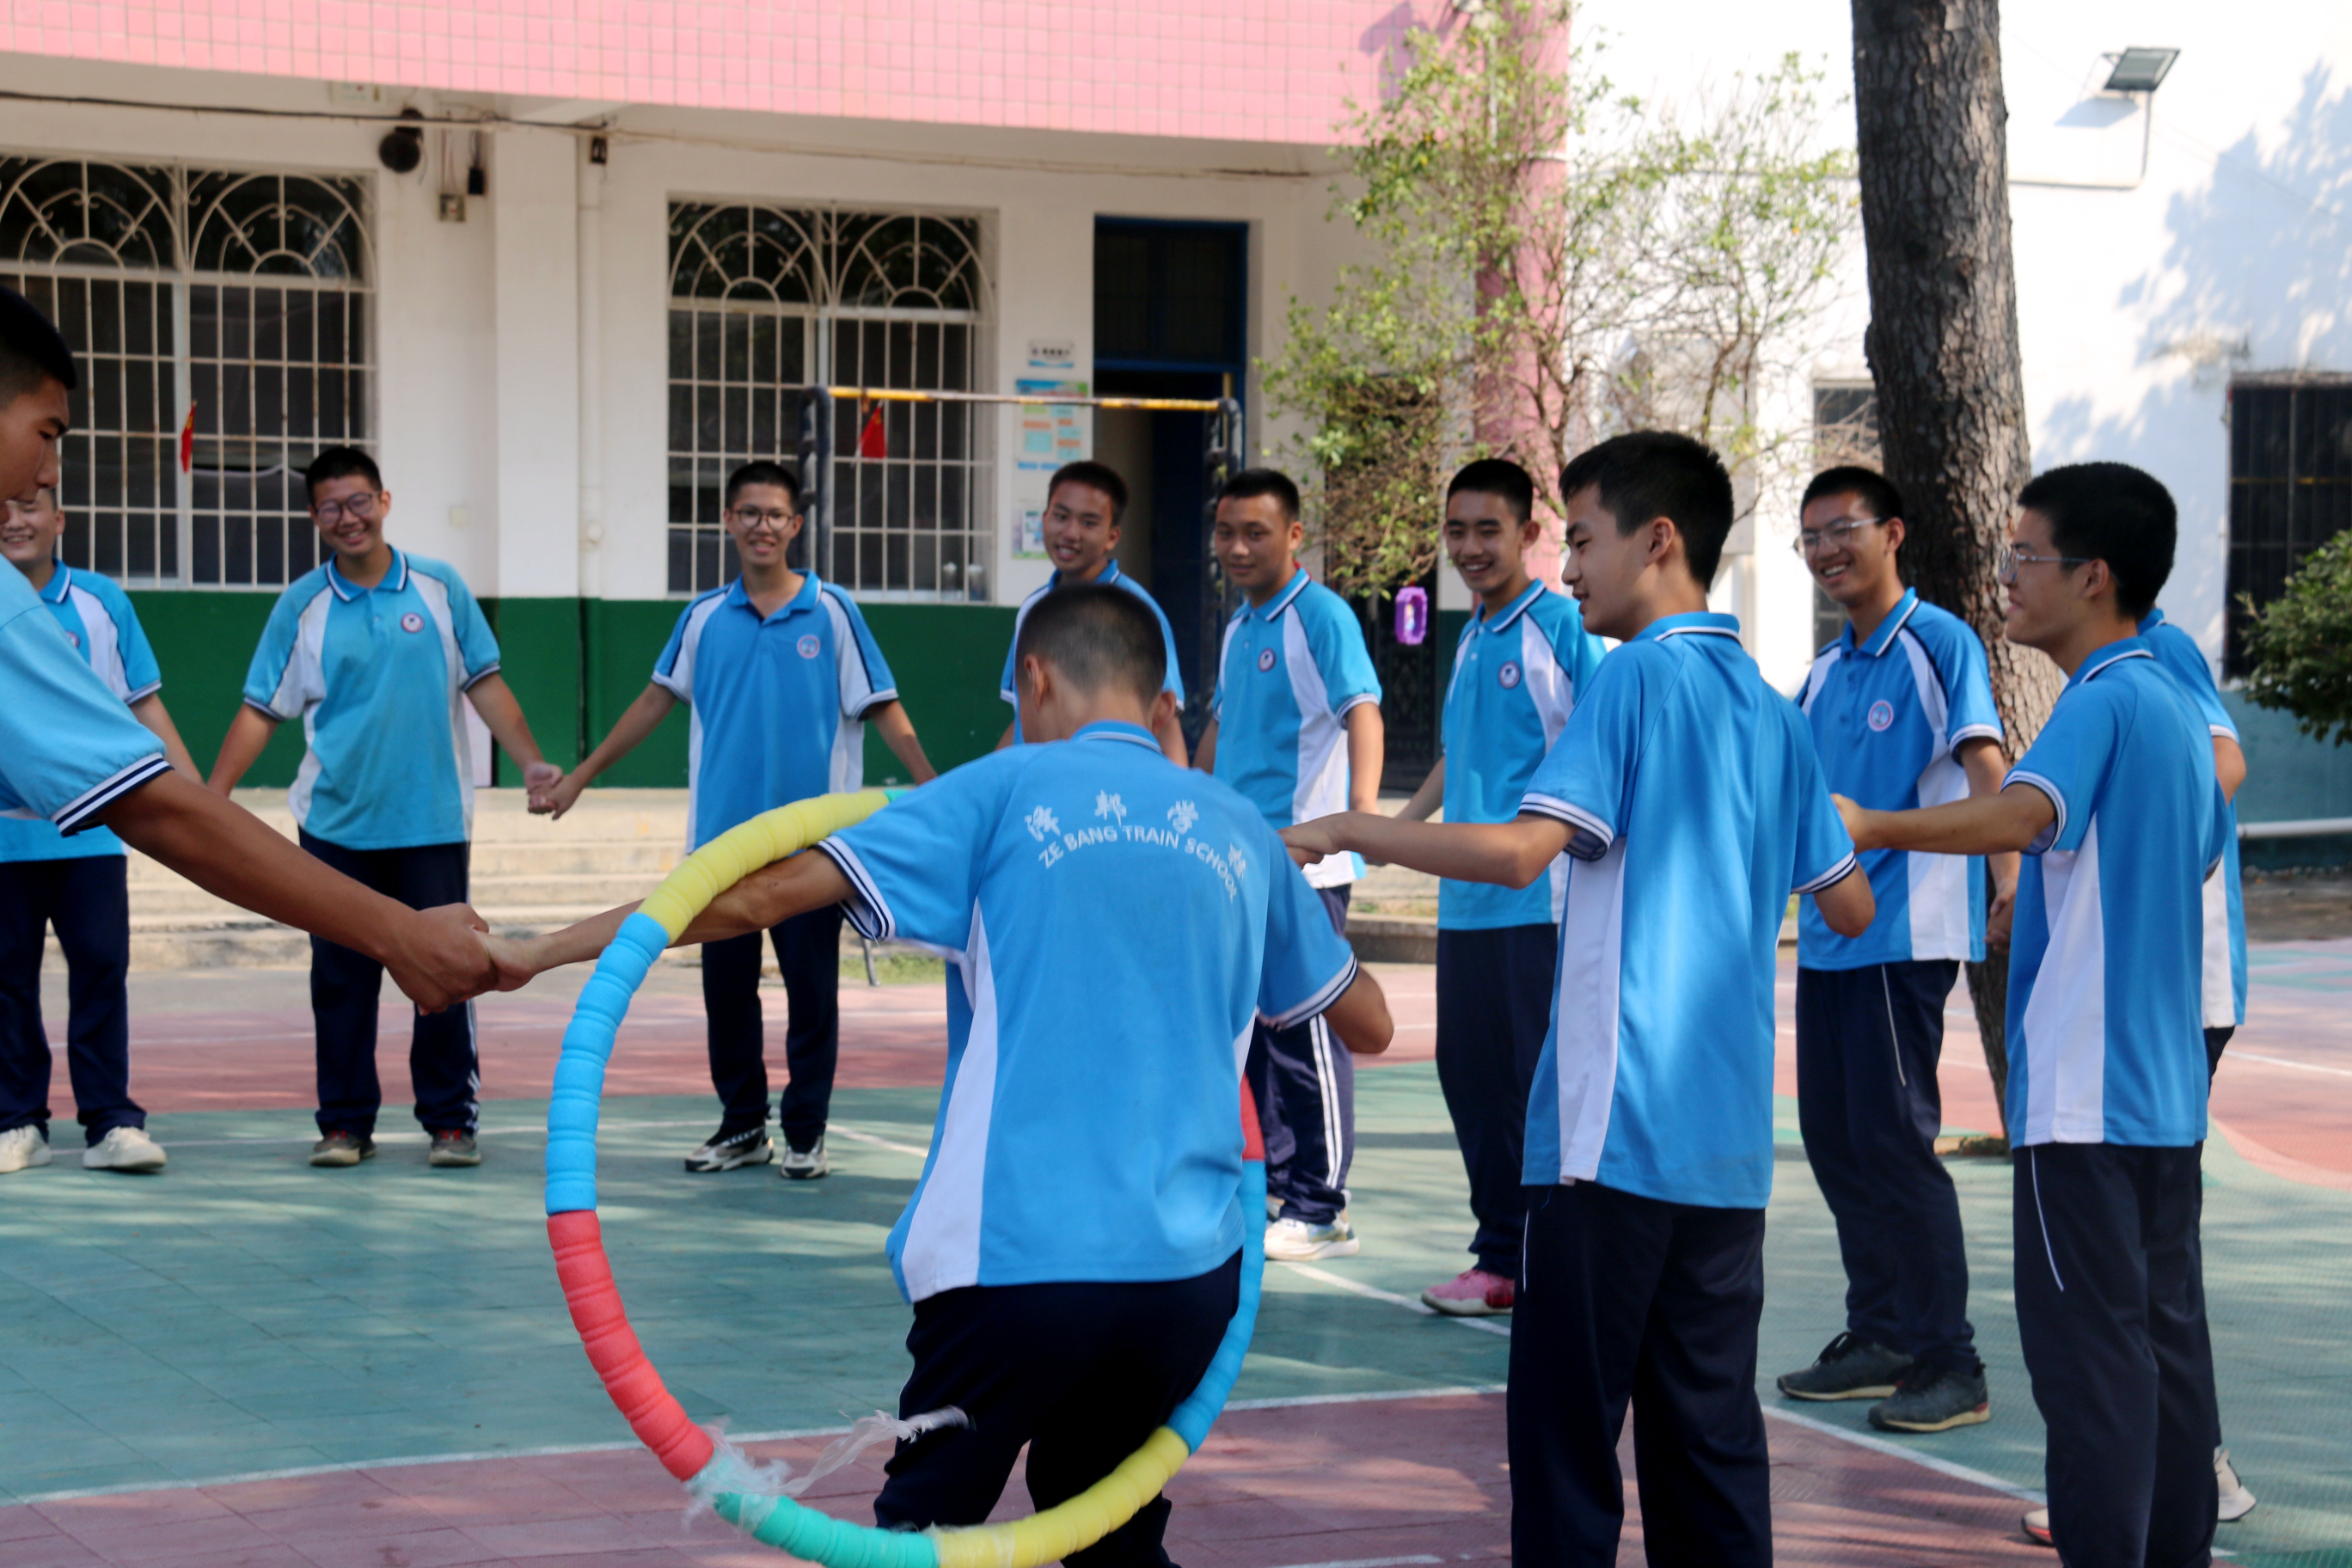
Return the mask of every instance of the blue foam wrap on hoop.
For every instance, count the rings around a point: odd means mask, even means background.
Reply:
[[[1260,1303],[1265,1260],[1263,1216],[1267,1179],[1262,1161],[1244,1162],[1239,1200],[1244,1224],[1243,1260],[1236,1307],[1217,1352],[1194,1390],[1165,1422],[1193,1452],[1198,1451],[1234,1387],[1250,1344]]]
[[[600,957],[566,1030],[551,1094],[545,1161],[547,1214],[593,1210],[597,1206],[595,1143],[605,1068],[629,1003],[654,962],[668,943],[668,935],[652,917],[632,912]]]

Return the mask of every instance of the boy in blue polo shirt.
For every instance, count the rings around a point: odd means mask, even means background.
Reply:
[[[1184,692],[1172,632],[1164,613],[1145,586],[1121,570],[1114,555],[1120,535],[1120,521],[1129,499],[1126,482],[1117,471],[1099,462],[1083,459],[1061,466],[1049,480],[1047,506],[1042,520],[1043,542],[1055,566],[1046,583],[1031,592],[1020,605],[1000,681],[1000,697],[1015,711],[998,744],[999,748],[1022,743],[1016,658],[1021,626],[1037,601],[1061,586],[1095,582],[1120,587],[1149,607],[1161,631],[1166,658],[1166,688],[1176,699],[1175,713],[1156,734],[1166,754],[1181,767],[1189,760],[1181,721]]]
[[[874,1509],[885,1527],[976,1524],[987,1518],[1025,1443],[1029,1492],[1040,1510],[1072,1497],[1120,1463],[1198,1383],[1235,1307],[1244,1215],[1239,1209],[1241,1052],[1255,1020],[1325,1019],[1351,1050],[1383,1050],[1391,1032],[1385,1005],[1254,805],[1210,778],[1171,765],[1154,738],[1172,712],[1157,624],[1129,594],[1089,584],[1041,599],[1017,647],[1026,741],[959,768],[805,853],[751,874],[687,930],[684,942],[764,928],[810,909],[842,903],[861,932],[926,943],[950,959],[950,1057],[937,1124],[921,1177],[887,1246],[896,1279],[914,1308],[905,1415],[956,1406],[969,1421],[901,1444]],[[626,909],[506,950],[508,984],[602,951]],[[1164,1563],[1165,1498],[1070,1563],[1087,1568]],[[1083,953],[1087,984],[1069,984],[1071,955]]]
[[[1622,639],[1600,663],[1510,823],[1423,824],[1351,813],[1285,834],[1301,856],[1354,851],[1453,879],[1528,888],[1564,852],[1574,858],[1566,889],[1549,1031],[1530,1097],[1524,1160],[1529,1198],[1511,1344],[1507,1412],[1515,1562],[1612,1565],[1624,1513],[1616,1446],[1632,1400],[1645,1548],[1652,1563],[1769,1564],[1769,1458],[1755,1377],[1765,1211],[1772,1173],[1772,1078],[1777,938],[1790,891],[1811,896],[1832,930],[1853,936],[1870,924],[1873,897],[1829,795],[1802,716],[1762,680],[1729,616],[1707,613],[1706,595],[1735,515],[1731,480],[1714,453],[1680,434],[1636,431],[1596,445],[1563,470],[1569,584],[1591,633]]]
[[[1384,759],[1380,684],[1356,614],[1339,595],[1311,580],[1295,559],[1303,536],[1297,486],[1277,470],[1248,468],[1229,479],[1217,504],[1212,542],[1220,567],[1244,596],[1224,630],[1213,718],[1202,739],[1196,764],[1252,800],[1276,830],[1338,810],[1375,810]],[[1360,1245],[1348,1215],[1346,1183],[1354,1144],[1352,1062],[1318,1023],[1278,1029],[1261,1026],[1252,1041],[1249,1071],[1265,1133],[1270,1205],[1277,1206],[1265,1237],[1268,1257],[1291,1262],[1355,1254]],[[1346,855],[1307,868],[1307,880],[1321,895],[1334,931],[1344,933],[1350,887],[1363,873],[1360,859]]]
[[[47,1163],[51,1051],[42,1022],[39,977],[47,929],[54,925],[68,970],[68,1060],[79,1120],[85,1130],[84,1167],[145,1173],[163,1170],[167,1157],[144,1131],[145,1112],[129,1095],[127,973],[129,943],[126,861],[121,839],[100,827],[68,837],[47,821],[0,819],[0,1173]],[[25,575],[77,651],[139,721],[161,741],[174,767],[192,779],[197,774],[160,695],[161,675],[130,599],[108,578],[68,567],[56,554],[67,523],[53,490],[44,488],[30,503],[7,502],[0,515],[0,554]]]
[[[551,793],[559,817],[593,779],[644,741],[680,700],[689,704],[689,850],[761,812],[810,796],[863,787],[865,723],[870,721],[918,784],[934,776],[880,650],[855,603],[842,589],[788,564],[788,552],[805,523],[797,476],[764,458],[736,468],[726,484],[724,520],[741,565],[740,577],[689,602],[656,664],[651,682],[597,748]],[[830,905],[795,917],[769,931],[787,996],[786,1083],[776,1110],[784,1143],[778,1174],[797,1181],[828,1174],[824,1138],[837,1055],[841,911]],[[720,1128],[684,1159],[688,1172],[718,1173],[778,1159],[770,1136],[763,1016],[758,993],[762,945],[758,931],[704,946],[701,973],[712,1083],[723,1104]]]
[[[1446,822],[1507,822],[1516,817],[1533,772],[1556,742],[1604,649],[1586,630],[1575,600],[1531,579],[1524,555],[1540,538],[1532,478],[1515,462],[1489,458],[1465,465],[1448,485],[1443,539],[1449,559],[1480,602],[1460,639],[1444,704],[1442,756],[1399,818],[1425,821],[1442,804]],[[1421,1293],[1423,1303],[1448,1315],[1487,1315],[1511,1310],[1526,1210],[1521,1172],[1528,1093],[1546,1035],[1568,863],[1564,858],[1526,889],[1449,879],[1441,882],[1438,914],[1436,1061],[1440,1081],[1468,1175],[1476,1228],[1470,1247],[1475,1267]]]
[[[1957,1193],[1934,1145],[1943,1124],[1937,1076],[1946,1005],[1962,963],[1985,957],[1986,865],[1973,858],[1876,850],[1864,855],[1879,915],[1869,931],[1852,940],[1828,930],[1816,908],[1801,910],[1796,1011],[1799,1118],[1811,1170],[1832,1212],[1848,1282],[1845,1325],[1811,1364],[1778,1379],[1783,1394],[1807,1400],[1874,1399],[1870,1424],[1886,1429],[1929,1433],[1990,1419],[1989,1392],[1967,1314],[1968,1267]],[[1874,469],[1842,466],[1814,476],[1801,499],[1798,549],[1822,590],[1848,613],[1846,630],[1817,655],[1800,698],[1831,789],[1879,809],[1907,809],[1999,793],[2005,761],[1983,646],[1970,626],[1906,588],[1897,564],[1906,532],[1900,493]],[[2016,857],[2000,856],[1991,869],[2003,906],[2016,878]]]
[[[2069,679],[2048,721],[1998,795],[1904,813],[1839,805],[1861,846],[1957,854],[2023,850],[2011,939],[2007,1115],[2017,1162],[2012,1217],[2021,1346],[2047,1429],[2048,1530],[2070,1568],[2207,1563],[2217,1518],[2214,1455],[2218,1420],[2201,1279],[2200,1162],[2206,1124],[2202,908],[2205,884],[2226,854],[2226,818],[2206,721],[2137,633],[2170,569],[2178,523],[2171,498],[2152,477],[2123,464],[2092,463],[2053,469],[2027,484],[2002,567],[2010,638],[2049,654]]]
[[[383,533],[393,502],[373,458],[344,446],[320,452],[304,474],[313,520],[332,554],[280,595],[256,650],[242,697],[208,783],[226,796],[263,751],[278,722],[302,721],[307,752],[287,799],[305,850],[349,877],[417,909],[464,901],[467,893],[473,764],[461,703],[469,701],[500,745],[521,765],[537,810],[562,771],[543,760],[514,695],[499,674],[499,647],[476,600],[453,567],[394,549]],[[312,1166],[351,1167],[371,1157],[382,1093],[374,1058],[383,966],[362,952],[314,936],[310,983],[320,1095]],[[431,1137],[428,1163],[437,1167],[478,1165],[478,1059],[471,1005],[416,1018],[409,1054],[416,1118]]]

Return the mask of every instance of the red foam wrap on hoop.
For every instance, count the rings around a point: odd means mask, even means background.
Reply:
[[[1263,1163],[1265,1158],[1261,1128],[1253,1093],[1245,1080],[1240,1089],[1240,1110],[1244,1137],[1244,1160]]]
[[[708,1464],[716,1448],[710,1436],[692,1422],[661,1382],[630,1327],[602,1244],[600,1221],[593,1209],[548,1215],[548,1228],[562,1292],[587,1353],[613,1401],[638,1436],[675,1478],[688,1480]]]

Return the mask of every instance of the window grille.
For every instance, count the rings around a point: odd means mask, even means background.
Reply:
[[[84,375],[62,461],[67,561],[137,583],[278,587],[318,563],[322,547],[307,516],[299,472],[321,446],[371,446],[370,276],[362,182],[355,179],[109,164],[83,160],[0,157],[0,276],[58,321],[81,363]],[[190,468],[180,466],[180,435],[194,403]]]
[[[2227,638],[2224,668],[2229,677],[2246,674],[2244,632],[2252,617],[2245,598],[2260,608],[2276,598],[2307,556],[2352,524],[2352,378],[2305,379],[2234,383],[2230,390],[2230,550],[2227,577]]]
[[[786,209],[755,205],[674,203],[671,213],[668,589],[685,595],[725,584],[740,569],[721,520],[726,473],[755,457],[796,464],[804,391],[824,384],[931,391],[973,391],[987,301],[976,218]],[[929,600],[983,596],[990,542],[981,512],[984,489],[986,411],[970,405],[888,404],[864,410],[845,399],[835,407],[827,576],[864,596]],[[867,417],[877,416],[883,457],[863,456]]]

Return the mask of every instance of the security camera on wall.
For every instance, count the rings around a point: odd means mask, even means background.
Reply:
[[[421,164],[423,158],[423,115],[414,108],[402,110],[401,120],[418,123],[400,125],[387,133],[380,142],[377,151],[380,163],[392,174],[404,175],[415,172]]]

